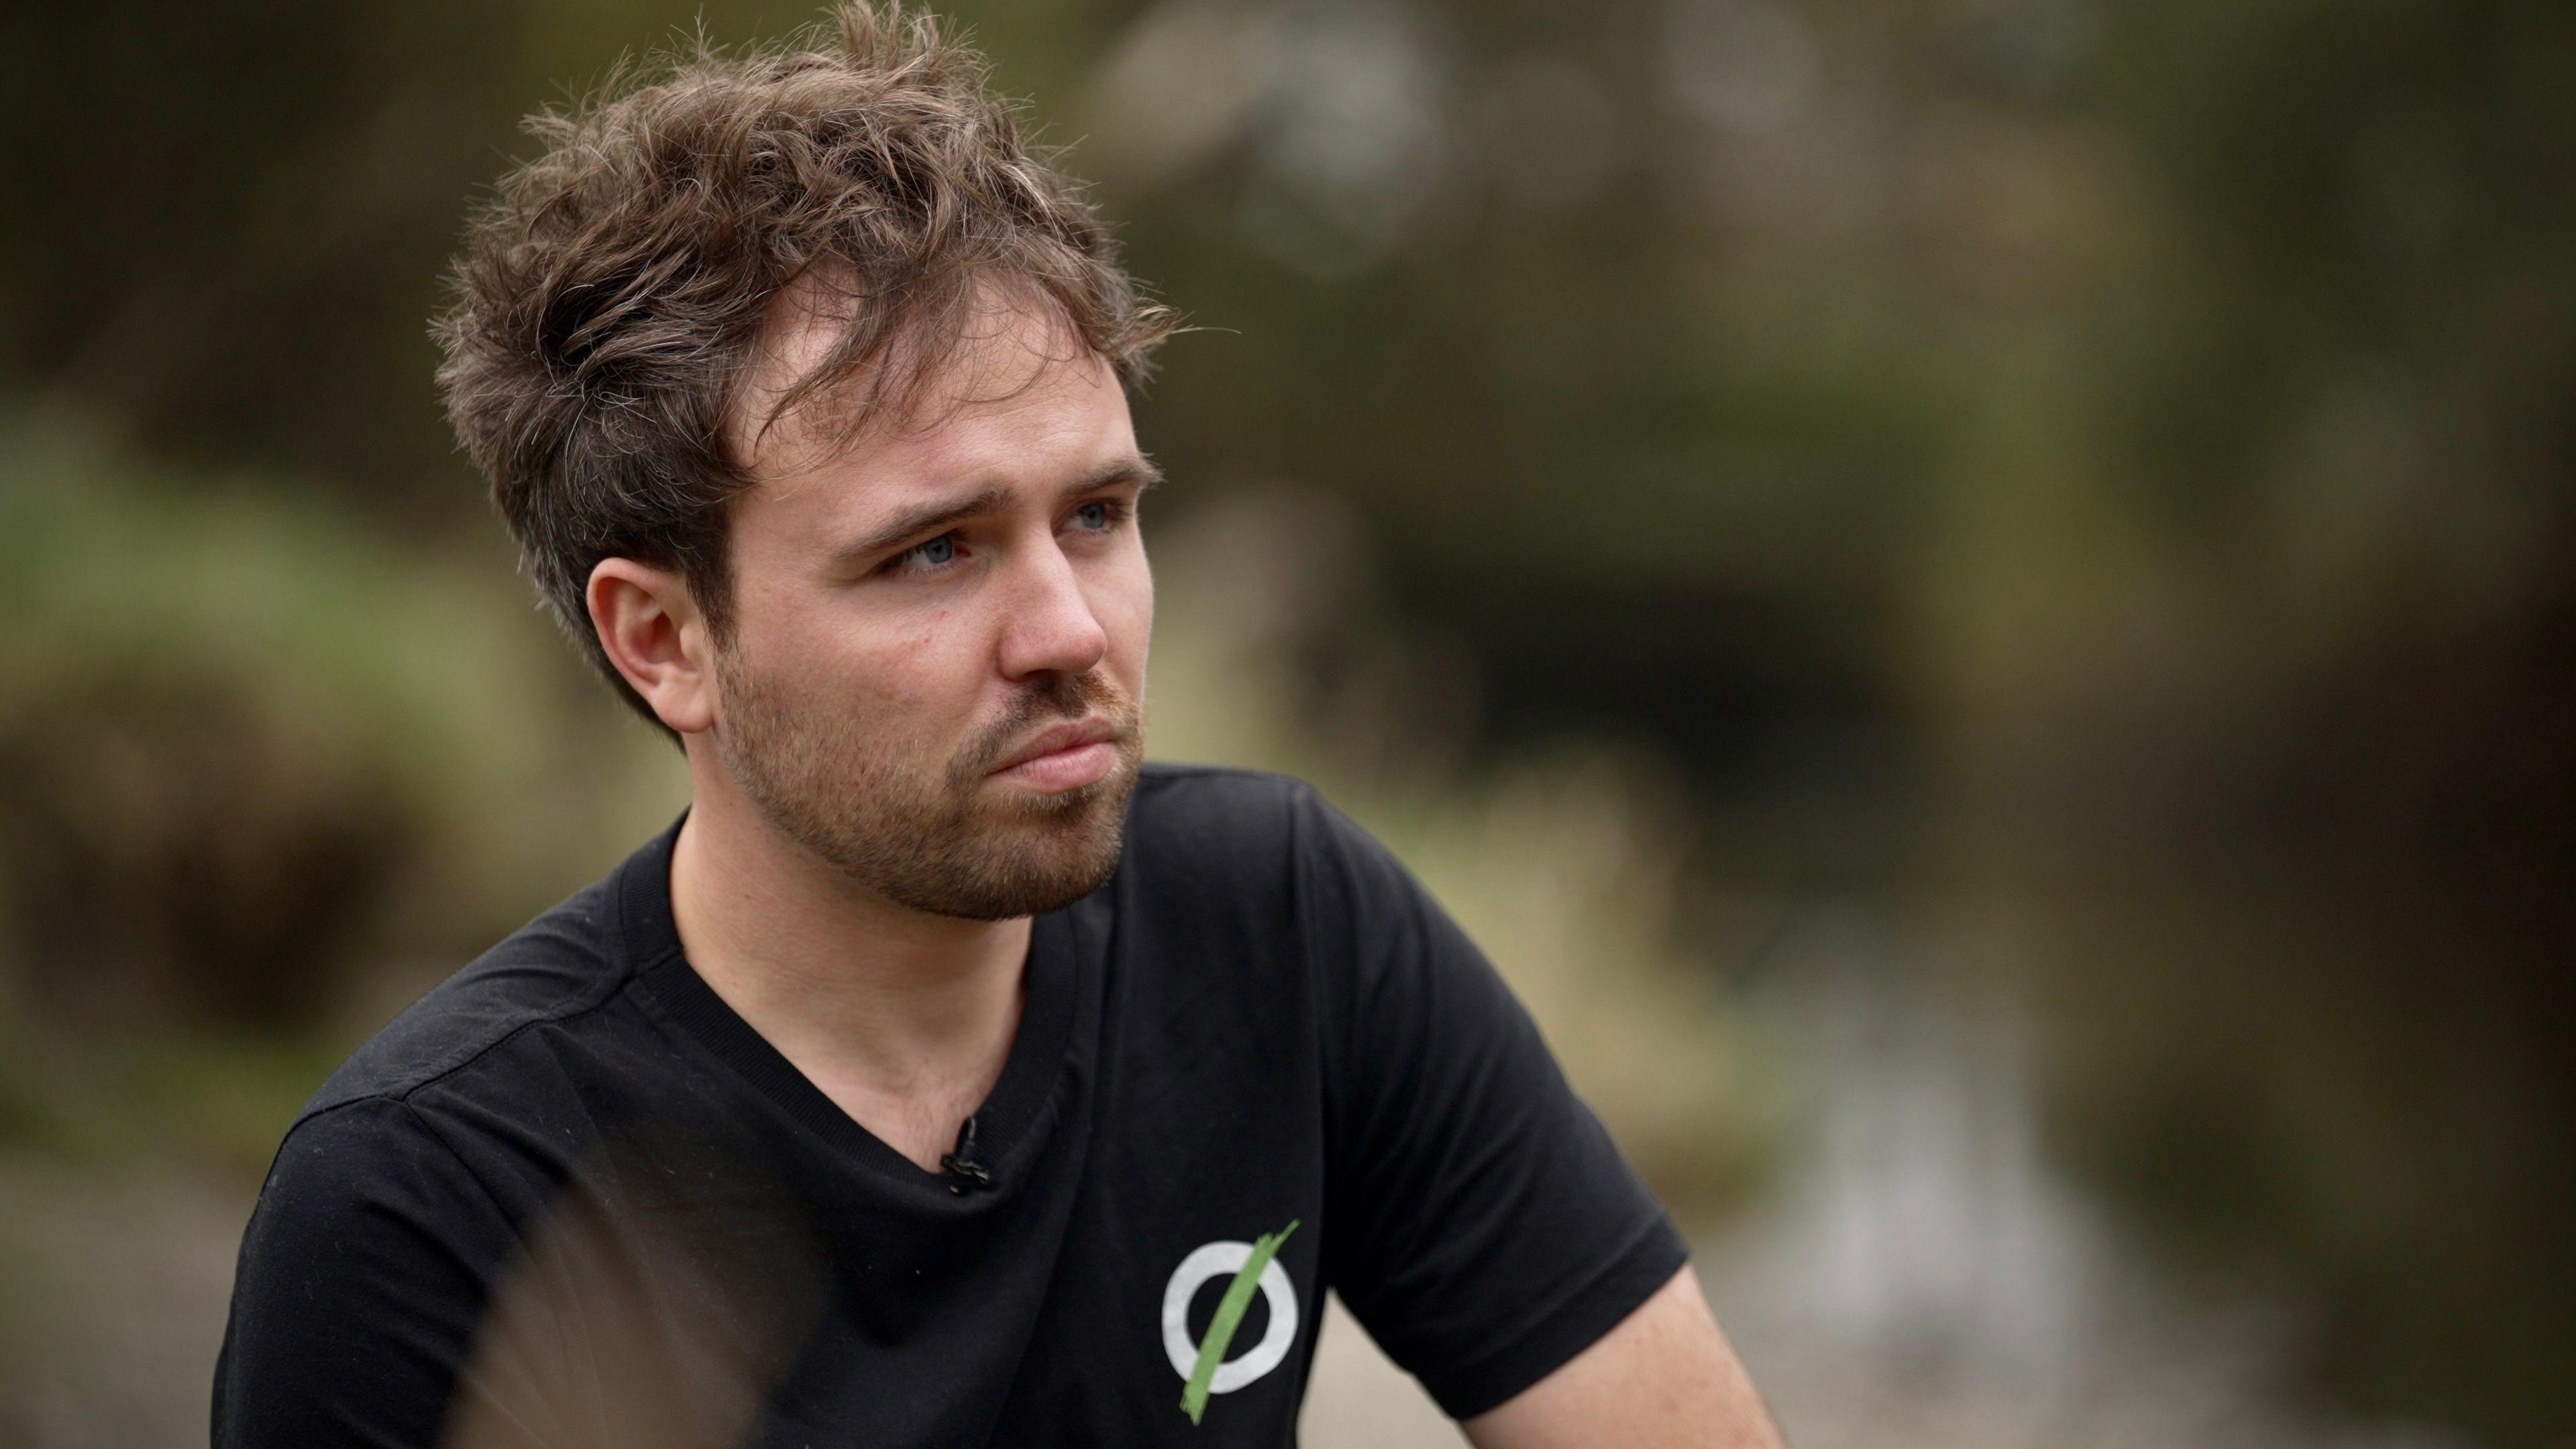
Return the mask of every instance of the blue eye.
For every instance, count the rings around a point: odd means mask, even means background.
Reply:
[[[1075,517],[1082,527],[1095,530],[1107,528],[1111,521],[1110,507],[1106,502],[1096,501],[1084,505],[1075,512]]]
[[[956,543],[953,535],[943,535],[906,551],[894,560],[898,567],[938,567],[953,561],[956,553]]]

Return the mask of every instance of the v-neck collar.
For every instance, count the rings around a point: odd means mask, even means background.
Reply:
[[[804,1129],[902,1190],[942,1199],[954,1197],[949,1174],[924,1169],[850,1116],[717,994],[684,956],[671,907],[669,867],[679,821],[621,866],[616,893],[621,930],[637,967],[637,982],[672,1021]],[[1009,1196],[1051,1122],[1055,1082],[1064,1068],[1092,958],[1074,916],[1104,893],[1033,918],[1024,978],[1022,1014],[1001,1074],[976,1112],[978,1159],[992,1176],[966,1199]]]

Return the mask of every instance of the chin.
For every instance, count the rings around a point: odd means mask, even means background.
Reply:
[[[976,863],[976,867],[950,873],[934,881],[883,882],[879,887],[896,902],[926,913],[967,920],[996,921],[1036,915],[1070,905],[1103,886],[1115,872],[1120,856],[1120,823],[1111,824],[1104,839],[1088,839],[1074,852],[1041,849]]]
[[[934,868],[875,883],[890,898],[918,910],[962,919],[999,920],[1038,914],[1066,906],[1102,887],[1114,873],[1120,858],[1127,805],[1136,782],[1135,763],[1124,760],[1119,768],[1091,784],[1060,792],[1040,792],[1008,786],[1009,796],[953,851],[941,852]]]

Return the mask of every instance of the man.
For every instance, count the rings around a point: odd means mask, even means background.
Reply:
[[[508,179],[461,256],[440,381],[542,592],[610,682],[684,750],[694,801],[677,826],[410,1008],[327,1082],[286,1138],[246,1235],[213,1411],[216,1445],[1270,1445],[1289,1441],[1328,1287],[1484,1446],[1776,1444],[1663,1216],[1577,1101],[1493,970],[1383,850],[1294,781],[1140,764],[1151,584],[1135,512],[1156,471],[1135,443],[1124,391],[1173,319],[1135,294],[1088,206],[1026,151],[974,59],[931,26],[848,4],[829,44],[685,61],[669,76],[537,125],[547,152]]]

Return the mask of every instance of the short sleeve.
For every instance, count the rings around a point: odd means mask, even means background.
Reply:
[[[367,1098],[307,1119],[289,1134],[246,1234],[214,1394],[214,1449],[669,1449],[741,1442],[819,1313],[832,1268],[775,1167],[735,1139],[683,1114],[654,1116],[586,1151],[564,1181],[509,1180],[512,1159],[438,1109]],[[528,1209],[514,1216],[485,1188],[488,1174]]]
[[[1665,1213],[1564,1078],[1535,1026],[1483,954],[1388,851],[1310,793],[1301,804],[1296,852],[1307,936],[1321,987],[1330,1146],[1326,1275],[1383,1350],[1418,1378],[1451,1417],[1464,1419],[1496,1406],[1544,1377],[1618,1324],[1683,1267],[1688,1250]]]
[[[325,1110],[301,1121],[284,1140],[245,1233],[213,1394],[213,1449],[357,1449],[428,1449],[439,1442],[444,1415],[473,1338],[489,1273],[508,1247],[508,1230],[495,1206],[427,1123],[399,1100],[370,1097]]]

